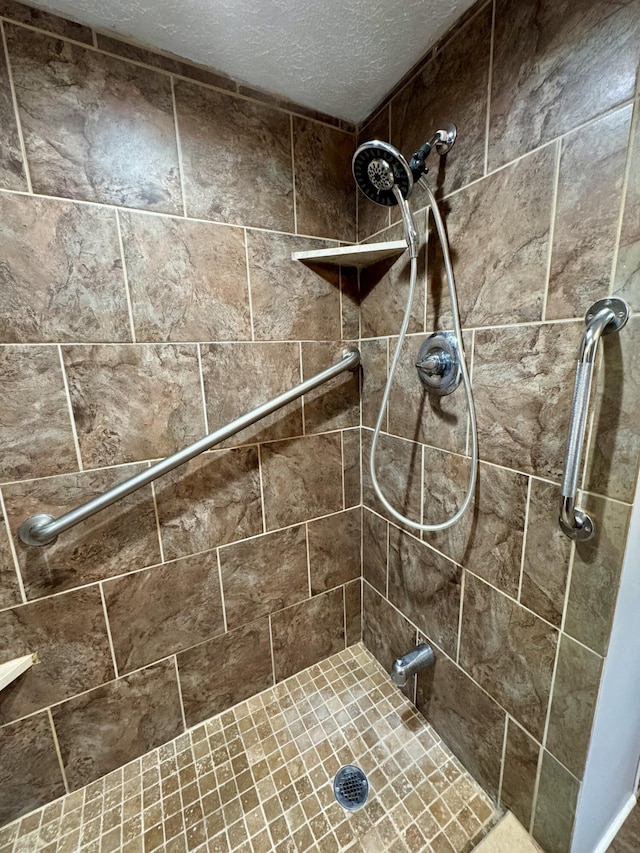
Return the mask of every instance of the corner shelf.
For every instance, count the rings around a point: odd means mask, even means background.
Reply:
[[[33,665],[35,661],[35,655],[30,654],[7,662],[0,665],[0,690],[5,688]]]
[[[292,252],[292,259],[305,262],[312,262],[334,264],[362,268],[376,263],[385,259],[400,256],[407,248],[406,239],[335,248],[308,251]]]

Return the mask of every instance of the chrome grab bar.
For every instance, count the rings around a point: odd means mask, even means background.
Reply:
[[[586,541],[593,537],[595,530],[595,523],[587,513],[575,507],[580,463],[586,430],[589,403],[595,360],[600,339],[604,335],[619,331],[627,322],[631,310],[624,300],[617,298],[607,298],[598,301],[591,306],[585,317],[586,328],[580,346],[571,412],[571,417],[560,500],[559,526],[566,536],[575,541]]]
[[[58,535],[153,481],[242,430],[347,370],[356,370],[362,358],[357,347],[346,347],[343,351],[341,360],[328,368],[217,430],[147,469],[120,483],[101,495],[64,514],[57,519],[47,514],[37,514],[25,520],[18,530],[20,539],[27,545],[40,546],[54,542]]]

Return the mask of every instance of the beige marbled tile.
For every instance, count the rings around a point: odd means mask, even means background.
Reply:
[[[63,357],[69,385],[69,390],[83,463],[87,467],[96,467],[167,456],[187,446],[205,435],[204,417],[196,345],[140,344],[128,346],[63,346]]]
[[[244,237],[243,230],[204,223],[141,214],[123,213],[121,219],[124,253],[137,341],[208,341],[247,340],[251,338],[251,328]]]
[[[0,188],[12,190],[27,190],[27,183],[17,126],[4,49],[3,47],[0,51]]]
[[[123,342],[131,340],[125,288],[115,215],[113,211],[70,202],[17,195],[0,194],[0,215],[3,225],[0,235],[0,253],[3,259],[1,277],[4,294],[2,314],[0,318],[0,340],[9,343],[46,342]]]
[[[264,105],[181,81],[174,86],[182,155],[187,213],[194,217],[293,232],[293,188],[290,119],[287,114]]]
[[[8,25],[6,29],[9,52],[33,189],[40,193],[173,213],[181,212],[182,201],[170,82],[169,77],[30,30]]]

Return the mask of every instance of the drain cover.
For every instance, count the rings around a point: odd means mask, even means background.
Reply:
[[[340,768],[335,777],[334,782],[334,792],[337,802],[345,808],[351,810],[355,810],[364,806],[367,800],[369,788],[369,784],[366,776],[360,768],[352,765],[347,765]]]

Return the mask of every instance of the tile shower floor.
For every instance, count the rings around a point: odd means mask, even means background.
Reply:
[[[84,851],[88,853],[160,851],[248,851],[290,853],[297,851],[428,851],[444,853],[470,851],[498,818],[492,802],[360,643],[197,726],[184,735],[99,780],[25,816],[0,831],[0,853],[31,851]],[[368,775],[371,791],[365,808],[349,813],[335,802],[331,781],[342,764],[358,764]]]

